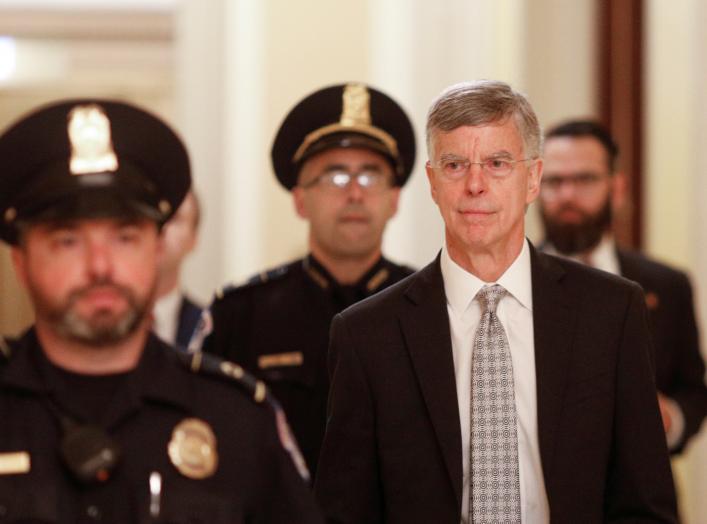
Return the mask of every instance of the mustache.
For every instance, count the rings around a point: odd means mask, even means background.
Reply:
[[[69,303],[73,304],[80,299],[92,292],[98,290],[107,290],[109,289],[115,291],[132,304],[134,301],[134,297],[132,291],[128,288],[114,282],[109,278],[105,278],[91,282],[88,285],[77,288],[70,293],[68,297]]]
[[[589,215],[588,213],[574,205],[570,203],[564,204],[555,211],[555,215],[570,211],[577,213],[584,217],[588,217]]]

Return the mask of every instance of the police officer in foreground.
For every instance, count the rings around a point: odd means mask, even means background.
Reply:
[[[314,471],[325,429],[328,388],[327,359],[329,324],[336,313],[411,274],[412,270],[389,261],[381,253],[382,236],[387,222],[396,213],[400,190],[410,176],[415,156],[415,139],[411,122],[401,107],[384,93],[365,85],[351,83],[324,88],[306,97],[294,107],[284,120],[275,138],[272,150],[272,162],[278,181],[292,194],[297,214],[309,222],[309,254],[305,257],[257,276],[244,286],[228,289],[217,297],[211,308],[213,331],[205,341],[204,350],[237,362],[267,382],[276,398],[281,401],[310,470]]]
[[[96,100],[77,100],[49,105],[20,120],[0,137],[0,237],[11,246],[14,265],[33,302],[37,321],[19,340],[0,343],[0,522],[194,522],[217,523],[252,522],[320,522],[308,490],[285,447],[297,456],[284,426],[278,427],[264,386],[248,378],[238,367],[205,356],[180,354],[150,334],[149,314],[155,294],[157,264],[161,249],[160,227],[179,205],[190,186],[189,160],[180,139],[159,119],[126,103]]]

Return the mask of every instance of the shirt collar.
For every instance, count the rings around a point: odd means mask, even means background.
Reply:
[[[590,255],[593,267],[618,275],[620,274],[620,267],[616,247],[613,236],[609,234],[605,234],[602,238],[600,242]]]
[[[593,267],[616,275],[621,274],[619,261],[615,241],[612,234],[607,233],[602,236],[600,241],[589,253],[582,255],[578,253],[574,253],[566,255],[558,252],[554,245],[549,242],[544,250],[546,253],[570,259],[582,263],[588,264]]]
[[[532,312],[532,287],[530,253],[529,242],[525,239],[521,251],[511,265],[496,282],[485,282],[464,269],[451,259],[446,246],[443,247],[440,261],[447,301],[456,315],[460,315],[465,311],[483,286],[498,283],[524,307]]]

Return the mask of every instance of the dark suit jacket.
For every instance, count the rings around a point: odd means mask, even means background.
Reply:
[[[619,522],[675,522],[674,493],[649,356],[649,341],[644,300],[639,287],[621,278],[532,251],[531,256],[539,438],[544,479],[553,523]],[[330,352],[333,369],[328,422],[316,483],[316,495],[331,523],[459,523],[462,491],[461,435],[448,316],[439,259],[424,269],[374,297],[355,305],[333,319]]]
[[[187,348],[194,332],[201,318],[202,308],[187,296],[183,296],[179,312],[176,341],[176,346],[182,348]]]
[[[707,412],[707,388],[704,381],[705,365],[700,353],[698,333],[693,304],[692,289],[687,275],[647,258],[641,254],[619,249],[618,256],[621,274],[627,278],[636,282],[644,289],[655,351],[656,383],[657,389],[680,404],[685,420],[685,428],[682,440],[672,451],[680,452],[689,438],[697,432]]]

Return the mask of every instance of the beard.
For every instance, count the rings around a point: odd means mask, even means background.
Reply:
[[[599,244],[604,233],[610,229],[613,217],[611,202],[608,197],[605,203],[598,213],[591,215],[569,204],[557,210],[556,215],[569,210],[579,213],[584,217],[579,223],[573,224],[564,223],[547,215],[545,209],[541,208],[541,215],[547,240],[560,254],[569,255],[586,252]]]
[[[61,304],[51,300],[34,286],[30,286],[30,290],[36,310],[37,316],[44,318],[62,338],[88,346],[105,347],[123,341],[135,332],[147,315],[156,289],[155,284],[146,296],[140,297],[131,289],[114,283],[108,279],[103,279],[72,291]],[[88,316],[79,313],[76,304],[83,296],[98,288],[104,289],[108,288],[119,294],[126,302],[128,306],[124,312],[118,313],[99,308]]]

